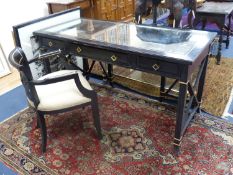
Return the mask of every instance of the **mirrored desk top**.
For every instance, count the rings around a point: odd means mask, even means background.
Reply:
[[[216,33],[203,31],[191,30],[183,30],[167,28],[163,28],[139,25],[127,23],[112,22],[87,19],[81,19],[74,20],[44,29],[34,32],[34,35],[40,36],[44,36],[68,40],[75,42],[75,41],[84,43],[89,44],[94,44],[102,47],[115,48],[127,51],[139,53],[145,53],[154,56],[166,57],[181,60],[190,64],[198,57],[207,46],[212,42],[216,35]]]
[[[233,12],[233,2],[205,2],[201,7],[196,10],[198,12],[210,13],[219,14],[226,14],[228,15]]]

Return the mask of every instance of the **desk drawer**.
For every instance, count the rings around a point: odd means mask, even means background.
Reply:
[[[180,75],[179,74],[179,70],[178,65],[173,63],[160,61],[159,60],[155,60],[152,58],[139,57],[138,62],[138,68],[144,71],[150,72],[151,73],[169,75],[172,77]]]
[[[64,43],[64,42],[56,40],[46,39],[48,38],[43,38],[41,41],[41,46],[43,46],[49,49],[62,49],[63,50],[65,46]]]
[[[119,53],[102,49],[84,46],[73,45],[69,48],[72,48],[72,53],[76,54],[79,56],[80,56],[93,59],[100,61],[106,62],[111,64],[118,65],[126,67],[134,67],[132,66],[136,65],[136,58],[131,57],[130,58],[128,54]]]

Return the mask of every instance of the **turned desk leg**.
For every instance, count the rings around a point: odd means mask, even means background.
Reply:
[[[219,36],[218,48],[218,52],[216,56],[217,64],[219,65],[220,64],[221,56],[222,45],[223,37],[223,31],[222,30],[224,29],[221,28]]]
[[[174,144],[174,150],[176,154],[179,154],[180,150],[180,146],[182,138],[183,132],[184,132],[183,123],[184,118],[185,114],[185,110],[186,98],[187,94],[188,82],[180,82],[179,92],[178,103],[177,109],[176,120],[175,136],[173,144]]]
[[[208,56],[206,56],[206,57],[201,64],[200,67],[196,80],[193,86],[192,85],[189,81],[185,82],[186,81],[180,81],[179,84],[179,93],[177,110],[176,121],[175,132],[174,143],[173,141],[174,146],[174,150],[177,155],[180,153],[180,147],[182,139],[182,137],[184,134],[190,122],[193,118],[195,114],[199,109],[200,111],[200,106],[204,85],[206,72],[208,61]],[[187,92],[189,92],[189,96],[188,101],[186,100],[187,96]],[[197,94],[194,93],[195,90],[197,90]]]
[[[157,24],[157,6],[155,5],[153,5],[153,24],[151,25],[156,26]]]
[[[228,20],[227,34],[226,45],[227,50],[229,47],[230,40],[231,26],[231,20],[232,16],[231,13],[228,17],[229,22]]]
[[[166,78],[163,76],[161,76],[160,90],[160,96],[159,100],[161,103],[164,99],[165,94],[165,90]]]
[[[113,65],[112,64],[108,64],[107,66],[108,70],[107,75],[108,75],[108,79],[111,86],[113,87],[113,81],[112,83],[113,77]]]
[[[198,85],[197,99],[199,104],[199,108],[200,108],[202,96],[205,82],[206,73],[207,69],[208,61],[209,56],[206,56],[206,57],[203,64],[204,64],[204,65],[201,75]],[[200,109],[199,110],[200,112]]]
[[[88,59],[87,58],[83,58],[83,70],[85,75],[88,73],[89,67]]]

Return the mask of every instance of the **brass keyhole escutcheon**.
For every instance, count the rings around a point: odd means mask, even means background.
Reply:
[[[114,55],[112,55],[111,58],[112,61],[116,61],[117,59],[118,58]]]
[[[51,48],[53,45],[54,44],[50,41],[49,40],[48,44]]]
[[[79,53],[83,50],[79,47],[77,47],[76,51]]]
[[[157,64],[155,64],[151,67],[156,71],[161,67]]]

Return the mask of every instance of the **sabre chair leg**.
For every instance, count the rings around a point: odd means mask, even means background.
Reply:
[[[45,120],[44,115],[42,112],[38,112],[38,120],[41,130],[42,142],[42,146],[41,148],[43,153],[47,152],[46,151],[47,139],[47,132]]]
[[[92,107],[92,113],[94,121],[94,123],[97,133],[99,139],[101,140],[103,136],[102,137],[101,127],[99,114],[99,110],[98,106],[97,97],[93,100],[92,101],[91,105]]]

